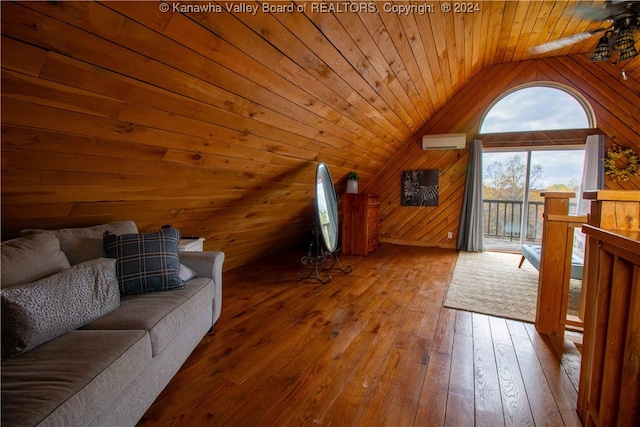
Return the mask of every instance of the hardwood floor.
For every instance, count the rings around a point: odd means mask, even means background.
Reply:
[[[354,265],[352,274],[335,273],[329,285],[297,280],[301,252],[289,253],[224,273],[223,315],[210,335],[206,336],[182,368],[140,422],[140,426],[172,425],[189,426],[403,426],[528,425],[571,426],[581,425],[575,410],[579,355],[569,342],[555,343],[556,348],[566,347],[562,361],[557,357],[552,344],[530,324],[445,308],[443,302],[457,257],[457,251],[385,244],[367,257],[341,257],[343,265]]]

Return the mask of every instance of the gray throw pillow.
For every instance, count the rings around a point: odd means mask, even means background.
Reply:
[[[26,234],[38,233],[51,234],[55,235],[60,241],[60,248],[66,255],[71,265],[73,265],[93,259],[106,256],[103,247],[103,234],[106,232],[117,234],[138,233],[137,225],[132,221],[120,221],[111,223],[82,228],[69,228],[53,230],[33,229],[22,230],[21,233]]]
[[[184,284],[179,275],[179,260],[178,247],[180,239],[180,231],[174,228],[163,228],[162,230],[150,233],[125,234],[117,236],[108,232],[104,235],[104,246],[107,257],[116,258],[116,273],[120,288],[121,295],[129,295],[183,288]]]
[[[78,328],[116,309],[121,303],[115,271],[115,260],[100,258],[74,266],[52,276],[27,284],[3,289],[0,294],[1,299],[2,335],[2,359],[20,354],[70,331]]]
[[[23,237],[3,242],[1,246],[1,288],[26,284],[69,268],[70,264],[66,256],[61,250],[58,238],[51,234],[37,234]]]

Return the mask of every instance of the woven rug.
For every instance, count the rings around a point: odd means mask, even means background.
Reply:
[[[453,276],[444,305],[448,307],[534,323],[537,303],[538,272],[526,259],[521,269],[517,268],[521,258],[519,254],[492,252],[484,252],[478,253],[461,251],[455,267]],[[579,305],[581,281],[572,279],[570,283],[570,291],[568,313],[576,315]]]

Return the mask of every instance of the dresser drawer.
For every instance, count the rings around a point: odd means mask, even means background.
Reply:
[[[380,197],[376,195],[360,194],[346,194],[344,199],[342,228],[343,232],[342,241],[342,253],[348,255],[366,255],[377,248],[379,244],[380,212]]]
[[[377,248],[379,243],[379,237],[376,233],[376,235],[371,235],[368,240],[367,243],[367,252],[371,252]]]

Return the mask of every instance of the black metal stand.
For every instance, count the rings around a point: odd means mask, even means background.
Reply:
[[[298,272],[299,280],[314,279],[324,284],[329,283],[332,279],[331,275],[325,273],[322,277],[320,272],[337,271],[348,274],[354,270],[352,266],[343,267],[340,262],[337,253],[339,249],[333,252],[326,251],[320,241],[318,230],[316,229],[313,233],[315,236],[315,242],[312,240],[309,246],[309,250],[307,255],[301,258],[302,270]],[[315,273],[315,277],[311,276]],[[314,245],[315,247],[315,255],[314,252]]]

